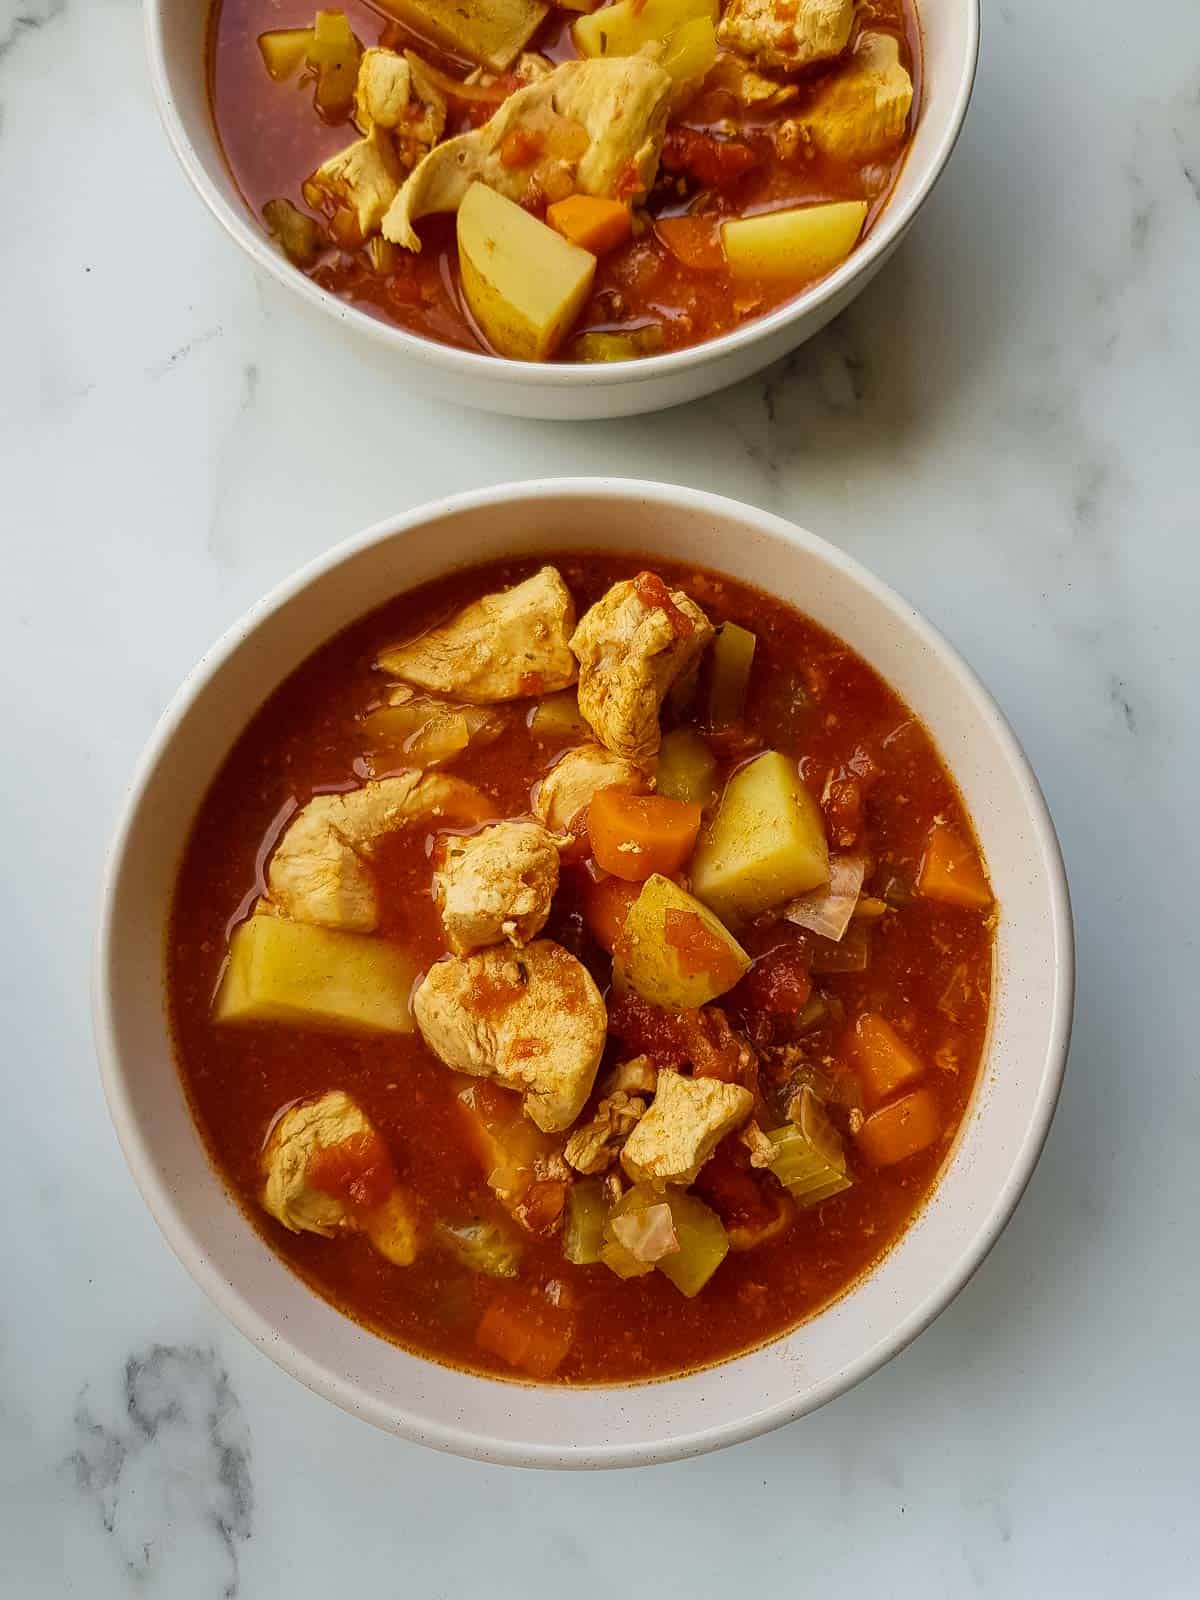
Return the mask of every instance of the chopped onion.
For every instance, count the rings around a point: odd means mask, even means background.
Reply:
[[[668,1255],[678,1252],[680,1248],[670,1206],[664,1202],[613,1218],[610,1225],[613,1236],[640,1262],[654,1263]]]
[[[830,880],[827,885],[799,897],[785,907],[783,917],[792,923],[836,942],[842,939],[851,920],[860,895],[866,872],[866,858],[861,855],[843,855],[830,858]]]

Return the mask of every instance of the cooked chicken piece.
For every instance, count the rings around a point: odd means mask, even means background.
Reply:
[[[616,1161],[621,1145],[646,1111],[646,1101],[639,1096],[618,1091],[599,1102],[595,1115],[569,1135],[564,1154],[566,1162],[582,1174],[589,1175],[603,1173]]]
[[[587,744],[567,751],[535,787],[531,802],[535,813],[551,829],[560,834],[570,833],[572,824],[598,791],[613,788],[630,793],[646,793],[649,787],[645,773],[631,762],[599,745]]]
[[[637,581],[624,580],[615,585],[582,617],[570,645],[579,662],[579,708],[602,745],[644,768],[652,763],[660,746],[659,709],[672,684],[691,669],[716,632],[701,609],[681,590],[661,590],[671,609],[643,597],[654,590],[639,587]]]
[[[447,836],[439,847],[440,861],[433,878],[433,896],[440,907],[450,949],[458,954],[507,941],[516,946],[525,945],[540,932],[548,917],[559,874],[559,840],[544,827],[533,821],[502,821],[469,836]]]
[[[351,212],[364,239],[377,232],[385,214],[397,195],[403,176],[403,169],[390,135],[381,125],[375,125],[367,135],[331,157],[315,170],[303,187],[305,199],[316,207],[329,200],[337,207]]]
[[[798,97],[800,89],[797,83],[766,76],[758,72],[742,57],[731,51],[722,51],[704,81],[705,91],[724,90],[733,95],[744,109],[775,109]]]
[[[334,1147],[345,1144],[349,1160],[365,1158],[369,1164],[376,1158],[370,1147],[379,1137],[372,1123],[348,1095],[335,1089],[317,1099],[290,1107],[273,1125],[260,1159],[265,1183],[261,1200],[266,1210],[291,1232],[310,1232],[329,1238],[343,1232],[364,1231],[384,1257],[399,1265],[410,1265],[416,1255],[416,1233],[412,1214],[402,1190],[395,1184],[387,1196],[359,1214],[352,1213],[339,1196],[309,1182],[314,1158]]]
[[[657,1069],[650,1057],[642,1055],[616,1066],[601,1085],[601,1093],[606,1096],[621,1092],[632,1095],[652,1096],[655,1091],[657,1082]]]
[[[792,71],[839,55],[848,44],[854,16],[854,0],[730,0],[716,31],[719,43],[750,58],[761,68]]]
[[[656,173],[675,81],[648,55],[568,61],[508,97],[484,126],[439,144],[410,174],[383,222],[384,237],[417,252],[422,246],[412,224],[428,214],[457,211],[471,183],[477,180],[520,204],[536,184],[540,192],[614,197],[620,187],[623,199],[649,190]],[[519,141],[529,153],[522,160],[513,160]]]
[[[591,1090],[606,1039],[607,1015],[602,997],[584,966],[559,945],[543,939],[517,952],[498,946],[470,956],[448,958],[433,965],[413,997],[414,1016],[427,1046],[447,1065],[472,1075],[491,1078],[505,1087],[524,1094],[524,1111],[543,1132],[563,1131],[577,1118]]]
[[[636,1182],[690,1184],[722,1138],[746,1121],[753,1107],[753,1096],[745,1088],[713,1078],[689,1078],[667,1068],[659,1072],[654,1102],[627,1139],[620,1158],[627,1174]]]
[[[356,88],[354,120],[365,135],[376,125],[392,132],[396,150],[404,167],[409,170],[432,149],[444,132],[447,112],[445,100],[431,79],[420,57],[411,52],[403,54],[377,47],[366,49],[361,58]]]
[[[569,642],[575,623],[575,604],[557,569],[547,566],[530,578],[508,590],[482,597],[442,624],[409,643],[383,652],[376,663],[385,672],[430,691],[457,697],[472,704],[490,704],[562,689],[574,682],[576,669]]]
[[[369,864],[373,848],[380,837],[412,823],[467,823],[484,819],[491,807],[478,789],[460,779],[436,773],[406,772],[364,785],[350,793],[314,796],[293,818],[272,856],[267,875],[268,896],[275,909],[295,920],[352,932],[373,932],[380,922],[377,890]]]
[[[900,61],[898,40],[890,34],[863,34],[846,66],[827,79],[801,114],[784,120],[776,135],[777,148],[784,159],[805,143],[841,160],[860,159],[876,155],[902,138],[913,99],[912,79]]]

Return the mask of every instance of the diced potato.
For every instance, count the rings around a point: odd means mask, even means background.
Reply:
[[[697,1197],[685,1191],[669,1189],[663,1197],[669,1205],[680,1248],[677,1252],[663,1257],[655,1264],[685,1297],[693,1298],[711,1278],[728,1253],[730,1240],[718,1215]]]
[[[405,1266],[413,1264],[418,1252],[418,1233],[416,1212],[411,1198],[403,1189],[396,1187],[384,1202],[363,1215],[361,1225],[375,1249],[394,1265]]]
[[[868,209],[866,201],[843,201],[776,211],[728,221],[722,225],[722,242],[729,270],[735,278],[811,281],[832,271],[850,254],[860,235]]]
[[[500,355],[527,361],[546,360],[555,352],[578,315],[590,291],[596,267],[596,257],[570,243],[513,202],[477,181],[469,188],[458,213],[457,232],[463,287],[469,306],[489,341]]]
[[[570,689],[541,697],[534,705],[529,715],[528,726],[534,737],[540,740],[591,740],[591,729],[580,713],[576,689]]]
[[[595,363],[632,360],[655,354],[662,350],[664,339],[661,325],[651,324],[628,332],[612,331],[589,331],[578,336],[571,345],[569,352],[571,360],[582,363]]]
[[[306,59],[317,72],[315,103],[319,112],[331,121],[347,116],[353,104],[358,71],[362,50],[344,13],[334,10],[317,11]]]
[[[708,721],[715,728],[727,727],[740,719],[743,713],[756,645],[756,637],[752,632],[733,623],[725,623],[720,628],[712,645],[711,672],[708,700]]]
[[[288,258],[298,267],[307,268],[313,265],[327,243],[325,232],[319,223],[285,198],[269,200],[263,207],[263,216],[270,233],[276,237]]]
[[[502,732],[503,723],[490,708],[446,704],[424,696],[415,696],[404,702],[377,708],[361,720],[371,751],[393,752],[403,757],[405,765],[424,768],[447,763],[470,746],[489,743]]]
[[[414,1031],[408,1000],[419,969],[402,947],[377,938],[325,929],[269,915],[255,915],[241,924],[231,937],[228,961],[214,1005],[214,1020],[227,1023],[277,1022],[314,1028],[403,1033]]]
[[[664,735],[661,742],[656,777],[656,792],[664,797],[705,806],[712,799],[715,791],[716,758],[707,743],[692,730],[676,729]]]
[[[583,56],[620,56],[636,54],[648,43],[667,40],[685,25],[700,17],[715,25],[719,11],[718,0],[619,0],[581,18],[573,25],[572,34],[577,48]]]
[[[828,850],[821,813],[798,774],[795,764],[780,752],[767,751],[735,773],[726,786],[717,815],[707,833],[702,835],[692,862],[692,891],[727,922],[750,918],[829,880]]]
[[[647,880],[627,916],[615,949],[614,980],[631,988],[645,1000],[667,1008],[697,1009],[733,987],[750,967],[750,957],[707,907],[668,878],[657,874]]]
[[[456,0],[452,6],[443,0],[378,0],[378,8],[443,49],[462,55],[496,72],[507,70],[545,18],[549,7],[540,0]]]
[[[607,1214],[602,1181],[599,1177],[578,1179],[572,1186],[567,1197],[563,1236],[563,1252],[565,1259],[574,1264],[592,1264],[600,1261],[604,1240],[604,1228]]]
[[[705,77],[716,61],[718,48],[714,23],[708,15],[694,17],[683,24],[670,35],[662,61],[663,68],[679,83],[696,82]]]
[[[260,35],[257,42],[268,72],[274,81],[285,81],[300,71],[312,47],[313,31],[310,27],[270,30]]]

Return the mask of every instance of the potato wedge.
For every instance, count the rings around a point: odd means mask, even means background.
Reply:
[[[846,201],[781,210],[728,221],[722,225],[722,242],[729,269],[734,278],[809,281],[829,273],[846,258],[858,240],[868,209],[866,201]]]
[[[227,965],[214,1004],[214,1021],[226,1023],[284,1023],[312,1028],[383,1033],[409,1033],[415,1029],[408,1002],[418,969],[402,947],[377,938],[326,929],[260,913],[239,925],[231,939]]]
[[[555,352],[577,317],[591,289],[597,258],[567,241],[512,201],[476,182],[468,190],[458,213],[457,231],[463,287],[471,310],[499,355],[525,361],[543,361]]]
[[[727,784],[713,825],[700,838],[692,863],[692,891],[723,920],[735,924],[829,881],[828,850],[821,813],[799,776],[795,763],[779,752],[767,751],[736,772]]]
[[[614,948],[614,976],[618,986],[625,984],[650,1003],[669,1008],[697,1009],[733,987],[750,967],[750,957],[711,911],[671,880],[657,874],[648,879],[626,917]]]
[[[547,15],[549,7],[540,0],[456,0],[452,6],[441,0],[378,0],[378,8],[446,51],[462,55],[496,72],[506,71]]]

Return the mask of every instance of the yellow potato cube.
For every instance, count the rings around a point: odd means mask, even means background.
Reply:
[[[859,238],[868,209],[866,201],[845,201],[776,211],[728,221],[722,225],[722,243],[730,272],[736,278],[810,281],[829,273],[847,257]]]

